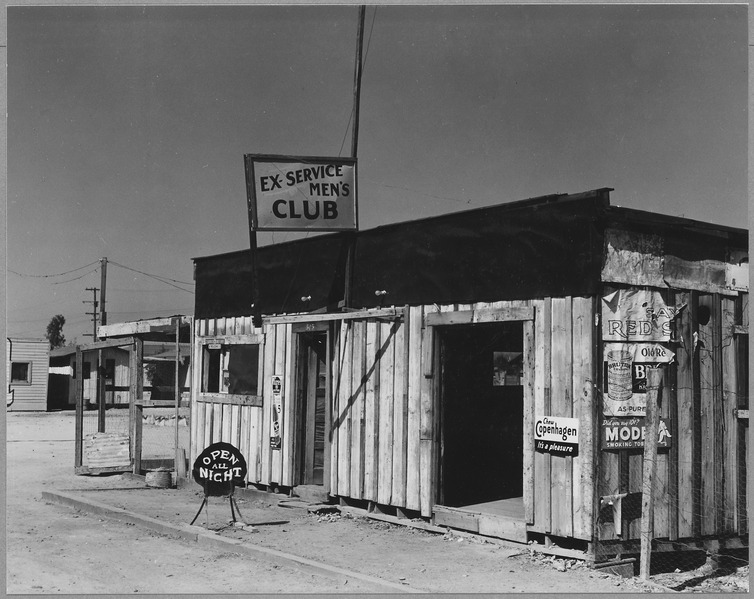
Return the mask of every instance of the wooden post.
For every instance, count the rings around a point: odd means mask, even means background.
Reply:
[[[251,306],[252,314],[252,322],[254,327],[258,328],[262,326],[259,277],[258,268],[258,259],[257,230],[256,215],[253,210],[255,193],[253,181],[254,181],[254,169],[253,160],[250,155],[244,155],[244,162],[246,178],[247,194],[247,201],[249,217],[249,227],[251,258],[251,278],[252,302]]]
[[[662,371],[658,368],[649,368],[647,372],[647,401],[645,423],[642,494],[641,544],[640,565],[640,578],[649,580],[651,556],[651,545],[653,534],[654,505],[653,486],[653,480],[655,475],[658,439],[659,409],[659,391],[662,384]]]
[[[133,466],[133,474],[141,474],[142,425],[143,405],[143,341],[137,337],[134,342],[134,346],[131,351],[130,358],[130,418],[132,434],[131,439]]]
[[[174,467],[177,474],[179,471],[179,463],[181,459],[181,453],[179,450],[179,411],[181,395],[180,390],[180,378],[179,374],[180,360],[180,330],[181,318],[176,316],[175,331],[175,374],[174,378],[175,386],[174,392],[175,404],[175,460]]]
[[[96,399],[98,410],[98,432],[105,432],[106,395],[105,367],[104,362],[103,350],[98,350],[97,355],[97,366],[96,370],[97,376],[96,395]]]
[[[100,259],[101,273],[100,300],[100,325],[102,326],[107,325],[106,298],[107,264],[109,260],[105,257]]]
[[[76,346],[75,361],[75,380],[74,378],[76,411],[75,420],[75,460],[74,464],[75,468],[81,467],[83,463],[83,401],[83,355],[80,346]]]
[[[357,37],[357,50],[354,74],[354,101],[352,134],[351,157],[357,159],[359,127],[360,98],[363,61],[362,57],[365,14],[365,8],[363,4],[359,9]],[[344,292],[343,307],[351,307],[353,287],[354,265],[356,246],[356,232],[347,232],[346,237],[348,248],[344,286]]]

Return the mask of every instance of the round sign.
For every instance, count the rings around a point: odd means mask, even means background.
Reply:
[[[244,483],[247,473],[247,464],[241,452],[231,444],[223,442],[218,442],[212,444],[203,450],[195,461],[192,472],[194,480],[205,488],[205,491],[216,491],[206,493],[212,495],[220,495],[226,493],[234,487]]]

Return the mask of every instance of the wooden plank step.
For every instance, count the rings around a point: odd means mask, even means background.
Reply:
[[[524,543],[527,542],[527,530],[525,522],[521,519],[508,518],[503,516],[481,513],[460,508],[452,508],[444,506],[433,506],[433,523],[438,526],[444,526],[472,532],[482,535]]]
[[[496,516],[484,514],[480,514],[478,518],[478,532],[482,535],[511,540],[525,543],[527,540],[527,531],[525,523],[521,520],[517,520]]]
[[[479,531],[478,513],[468,512],[440,506],[433,506],[433,523],[437,526],[445,526],[478,533]]]

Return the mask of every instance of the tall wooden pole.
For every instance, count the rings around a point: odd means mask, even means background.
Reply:
[[[180,368],[180,331],[181,317],[175,317],[175,372],[174,381],[175,387],[174,391],[175,407],[175,459],[174,468],[177,477],[182,473],[184,465],[180,463],[181,459],[179,443],[179,412],[181,395],[179,370]],[[177,478],[175,483],[179,484]]]
[[[648,368],[647,373],[647,401],[645,421],[642,492],[642,510],[640,540],[640,575],[642,579],[648,580],[650,575],[651,551],[651,546],[653,534],[654,506],[654,492],[653,483],[655,475],[658,442],[659,408],[659,391],[662,384],[662,371],[658,368]]]
[[[252,210],[252,198],[254,197],[253,182],[253,162],[249,155],[244,155],[244,165],[246,176],[248,209],[249,213],[249,227],[251,259],[251,289],[252,301],[251,308],[253,323],[254,327],[262,327],[259,277],[258,272],[258,258],[257,254],[258,250],[256,224]]]
[[[100,303],[100,325],[102,326],[107,324],[106,299],[106,290],[107,268],[108,259],[105,257],[100,259],[101,269]]]
[[[363,55],[363,41],[365,17],[365,7],[363,4],[359,10],[356,58],[355,64],[354,81],[354,105],[352,134],[351,157],[355,159],[357,157],[359,124],[360,101]]]
[[[358,146],[360,101],[363,55],[363,44],[365,13],[365,6],[361,5],[359,9],[356,57],[354,75],[354,101],[352,135],[351,156],[354,160],[357,158]],[[356,239],[356,232],[349,232],[348,237],[348,248],[344,286],[344,299],[343,303],[345,308],[350,307],[352,302],[353,272],[354,266]]]

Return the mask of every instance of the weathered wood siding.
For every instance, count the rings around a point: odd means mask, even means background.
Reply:
[[[595,414],[593,382],[595,336],[593,298],[566,298],[533,301],[513,301],[443,306],[419,306],[407,308],[404,319],[388,323],[376,321],[345,321],[338,325],[334,348],[333,384],[335,409],[332,451],[331,490],[333,494],[385,504],[430,516],[437,492],[437,456],[439,437],[437,406],[440,379],[431,327],[425,326],[427,316],[435,312],[461,312],[533,307],[536,315],[525,335],[529,349],[524,383],[530,409],[524,412],[524,492],[530,530],[591,540],[593,527]],[[533,418],[547,415],[576,417],[580,422],[579,456],[570,458],[534,453]]]
[[[746,434],[748,430],[748,315],[748,294],[729,296],[713,293],[677,290],[666,292],[666,303],[686,306],[675,320],[675,342],[668,345],[676,354],[675,363],[666,367],[662,390],[661,416],[670,420],[672,440],[671,449],[659,451],[654,486],[655,501],[654,538],[674,540],[747,533],[747,520],[745,498],[746,476]],[[641,493],[643,449],[611,451],[600,450],[598,457],[598,492],[600,496]],[[598,523],[600,540],[639,539],[640,513],[634,501],[623,505],[622,531],[616,531],[612,519]]]
[[[253,483],[262,482],[262,407],[254,405],[242,405],[224,402],[222,398],[202,394],[202,343],[205,338],[247,335],[258,335],[264,331],[252,326],[251,316],[238,318],[223,318],[195,321],[194,326],[191,361],[193,365],[191,383],[191,430],[190,463],[192,463],[203,449],[214,442],[223,441],[231,443],[240,449],[247,461],[249,482]],[[260,380],[266,381],[264,372],[260,372]],[[265,472],[269,477],[269,463]],[[269,433],[266,439],[269,447]],[[264,352],[260,350],[260,356],[264,356]]]
[[[595,374],[595,324],[594,301],[592,297],[567,297],[538,300],[532,302],[535,308],[534,395],[534,417],[553,416],[577,418],[579,422],[579,451],[577,457],[563,457],[538,452],[534,454],[533,522],[529,526],[530,530],[550,535],[590,540],[593,533],[594,469],[594,452],[596,439],[594,394]]]
[[[425,317],[436,312],[505,311],[527,308],[534,318],[523,327],[526,347],[524,382],[524,490],[527,523],[532,531],[591,540],[593,528],[595,413],[593,386],[594,382],[595,324],[593,298],[569,297],[530,301],[511,301],[457,305],[407,307],[402,318],[337,320],[330,325],[331,399],[330,471],[325,487],[334,495],[373,502],[431,516],[437,492],[439,365],[438,339]],[[296,363],[295,336],[289,323],[265,323],[262,329],[254,329],[248,318],[196,321],[192,360],[195,365],[192,383],[192,460],[210,443],[221,440],[240,446],[249,464],[249,482],[272,486],[294,486],[295,418],[294,386]],[[219,398],[201,396],[201,352],[203,339],[231,335],[264,333],[261,355],[262,406],[226,405]],[[580,426],[579,456],[559,457],[534,452],[533,430],[534,418],[550,415],[579,418]],[[281,449],[270,448],[272,413],[271,375],[282,376]]]

